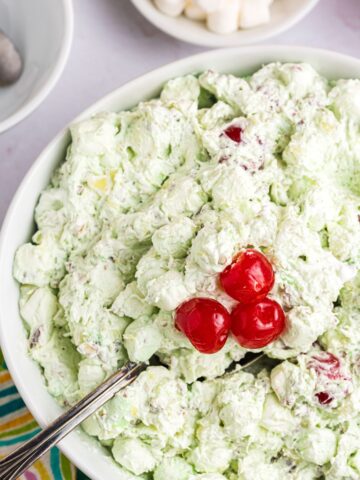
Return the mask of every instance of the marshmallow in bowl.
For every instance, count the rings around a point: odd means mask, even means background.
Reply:
[[[239,27],[243,29],[252,28],[270,21],[270,10],[269,8],[273,0],[241,0],[241,7],[239,19]]]
[[[155,4],[159,10],[167,15],[176,17],[182,13],[185,7],[186,1],[187,0],[154,0]]]
[[[217,2],[218,4],[216,9],[208,13],[207,20],[207,25],[210,30],[216,33],[223,34],[232,33],[238,29],[238,21],[240,10],[240,4],[239,0],[224,0]]]
[[[243,29],[252,28],[270,21],[270,6],[274,0],[153,0],[160,11],[170,16],[178,16],[182,13],[190,19],[198,21],[205,21],[209,30],[215,33],[222,34],[227,34],[232,33],[240,28]]]
[[[185,15],[189,18],[193,20],[200,20],[198,21],[206,20],[207,16],[207,14],[206,9],[205,9],[200,5],[200,1],[198,0],[188,0],[185,7]]]

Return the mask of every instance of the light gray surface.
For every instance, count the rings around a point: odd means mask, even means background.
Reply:
[[[127,81],[161,65],[204,50],[200,48],[177,41],[157,30],[139,15],[128,0],[74,0],[75,14],[75,30],[73,46],[69,61],[64,73],[56,87],[38,110],[20,124],[0,136],[0,224],[2,223],[6,210],[17,187],[34,160],[55,134],[79,113],[96,100]],[[359,57],[360,45],[360,0],[320,0],[318,6],[301,22],[288,32],[271,40],[275,44],[302,45],[329,49]]]

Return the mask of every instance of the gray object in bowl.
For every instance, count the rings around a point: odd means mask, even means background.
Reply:
[[[16,82],[19,78],[21,76],[23,64],[22,59],[18,51],[13,43],[4,33],[0,31],[0,86],[5,86],[10,85]]]

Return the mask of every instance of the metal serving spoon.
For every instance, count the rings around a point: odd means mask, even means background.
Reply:
[[[15,480],[39,458],[60,441],[83,421],[92,414],[114,396],[119,390],[123,389],[129,385],[147,368],[149,364],[128,362],[128,363],[94,390],[67,411],[37,435],[6,457],[0,461],[0,480]],[[238,365],[243,369],[252,366],[266,356],[263,354],[253,354],[249,353]],[[159,362],[156,360],[150,363],[159,365]]]
[[[21,57],[18,51],[11,40],[2,32],[0,30],[0,86],[7,86],[12,84],[16,82],[19,78],[22,72],[23,64]]]

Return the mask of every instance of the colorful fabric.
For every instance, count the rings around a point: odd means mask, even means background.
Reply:
[[[23,443],[39,432],[39,428],[36,422],[26,408],[13,383],[7,369],[2,355],[0,350],[0,458],[4,457]],[[87,480],[87,477],[73,466],[65,456],[56,448],[54,448],[38,461],[18,479],[25,480]]]

